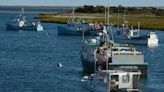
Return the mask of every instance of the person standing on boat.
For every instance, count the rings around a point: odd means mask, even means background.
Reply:
[[[108,45],[105,43],[101,44],[101,45],[98,50],[96,56],[97,62],[99,66],[98,65],[98,70],[106,69],[104,68],[106,67],[102,67],[106,64],[106,61],[107,63],[109,59],[108,52]]]

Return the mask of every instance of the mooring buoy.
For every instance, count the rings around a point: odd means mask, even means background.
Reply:
[[[62,63],[58,63],[57,66],[58,67],[63,67],[63,64]]]

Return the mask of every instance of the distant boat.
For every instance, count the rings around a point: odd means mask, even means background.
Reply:
[[[22,13],[20,14],[20,18],[6,24],[6,30],[17,30],[15,31],[21,30],[36,31],[43,31],[43,27],[40,22],[36,23],[35,22],[29,23],[27,23],[26,18],[26,16],[24,16],[24,10],[22,7]]]
[[[79,21],[78,19],[78,22],[75,18],[74,12],[74,8],[72,14],[72,15],[69,20],[66,26],[58,26],[57,29],[58,35],[82,35],[84,33],[86,35],[94,35],[100,32],[101,32],[101,30],[103,26],[103,24],[99,23],[88,23],[83,20],[84,21]]]
[[[138,29],[134,29],[131,25],[131,27],[128,26],[127,21],[125,25],[123,23],[123,27],[118,29],[113,33],[114,41],[120,43],[121,43],[125,44],[123,43],[132,44],[144,45],[155,44],[147,40],[151,38],[149,37],[153,35],[154,35],[158,36],[155,34],[155,32],[152,34],[151,33],[149,34],[142,34],[141,36],[140,29],[140,25],[138,22]],[[156,38],[152,38],[150,39],[157,39],[157,37]]]
[[[133,26],[129,26],[128,23],[128,21],[126,21],[126,17],[125,15],[126,11],[124,9],[124,25],[123,23],[121,28],[119,28],[119,7],[118,10],[118,27],[112,35],[113,35],[114,41],[119,43],[126,44],[124,43],[130,44],[145,45],[156,44],[148,39],[150,39],[150,35],[151,36],[151,40],[155,40],[157,39],[157,35],[154,33],[155,34],[148,33],[150,34],[146,34],[140,33],[140,22],[138,22],[138,29],[134,28]],[[152,39],[152,35],[156,35],[156,38],[153,37]],[[158,42],[155,43],[158,44]]]
[[[82,86],[86,87],[86,88],[91,90],[95,92],[141,92],[143,91],[137,88],[139,88],[137,84],[140,79],[141,72],[137,71],[133,72],[128,72],[120,70],[102,70],[95,72],[96,73],[89,75],[91,76],[84,76],[81,80]]]

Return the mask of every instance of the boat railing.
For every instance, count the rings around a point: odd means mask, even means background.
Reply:
[[[119,52],[120,50],[121,53],[126,52],[130,53],[129,52],[135,53],[133,52],[138,53],[142,53],[143,55],[143,49],[141,49],[133,47],[112,47],[112,52]]]
[[[127,92],[144,92],[142,90],[138,89],[127,89]]]
[[[113,50],[112,55],[143,55],[143,53],[142,52],[134,51],[135,52],[127,51],[114,51]]]

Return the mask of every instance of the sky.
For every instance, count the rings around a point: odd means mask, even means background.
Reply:
[[[23,6],[21,5],[32,6],[76,6],[91,5],[103,5],[107,6],[108,4],[108,0],[0,0],[0,5],[19,5]],[[109,0],[110,2],[110,4],[108,5],[112,6],[116,6],[120,5],[125,6],[164,6],[164,0]]]

